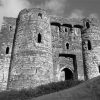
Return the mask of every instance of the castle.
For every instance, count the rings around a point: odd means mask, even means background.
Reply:
[[[35,8],[33,9],[25,9],[20,12],[18,16],[18,18],[10,18],[4,17],[4,21],[2,27],[1,26],[0,39],[0,88],[1,90],[12,89],[19,89],[33,87],[31,88],[38,86],[42,84],[46,84],[52,82],[62,81],[67,80],[87,80],[97,76],[100,75],[100,25],[97,19],[93,18],[82,18],[84,19],[66,18],[59,17],[57,16],[49,15],[48,12],[39,8]]]

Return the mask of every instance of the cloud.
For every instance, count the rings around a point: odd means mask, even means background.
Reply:
[[[73,10],[69,17],[70,18],[83,18],[84,17],[83,12],[82,10],[76,9],[74,10]]]
[[[96,13],[90,13],[86,16],[84,15],[84,11],[79,9],[76,9],[72,11],[69,17],[70,18],[82,18],[87,17],[99,19],[99,15]]]
[[[0,0],[0,6],[1,4],[0,9],[0,26],[2,24],[3,20],[3,18],[4,16],[9,17],[15,17],[15,19],[18,15],[18,14],[22,9],[30,7],[30,5],[28,1],[26,0]]]
[[[67,4],[68,7],[68,2],[66,5],[67,0],[46,0],[45,2],[40,4],[41,5],[37,5],[37,7],[40,7],[46,9],[52,14],[59,15],[64,14],[64,11]]]
[[[66,3],[65,0],[51,0],[47,2],[45,2],[45,6],[46,8],[51,10],[52,13],[57,14],[64,14],[64,11]]]
[[[94,18],[99,19],[99,15],[95,13],[93,13],[89,15],[90,18]]]
[[[32,1],[32,5],[29,1],[30,0],[0,0],[0,27],[3,21],[3,18],[4,16],[9,17],[15,17],[15,19],[18,15],[18,14],[22,9],[27,8],[39,7],[40,9],[40,7],[46,9],[52,14],[59,15],[63,15],[64,13],[64,11],[67,4],[68,7],[68,2],[66,5],[66,1],[68,0],[46,0],[42,2],[41,3],[36,5],[36,2],[34,1]]]

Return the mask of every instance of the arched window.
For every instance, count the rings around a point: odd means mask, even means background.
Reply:
[[[66,49],[69,49],[69,43],[66,43]]]
[[[9,47],[7,47],[6,50],[6,54],[9,54]]]
[[[41,34],[39,32],[38,37],[38,43],[41,43]]]
[[[90,26],[89,22],[86,22],[86,25],[87,29],[91,27]]]
[[[42,14],[40,13],[38,13],[38,15],[42,20]]]
[[[88,50],[89,50],[93,49],[91,47],[91,43],[89,39],[88,42]]]

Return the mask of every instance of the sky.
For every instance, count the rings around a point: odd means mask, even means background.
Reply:
[[[18,14],[22,9],[27,8],[36,8],[34,7],[40,8],[38,7],[45,9],[46,9],[52,14],[65,17],[74,18],[80,18],[85,16],[88,17],[86,16],[94,17],[100,19],[100,0],[0,0],[0,25],[1,25],[3,21],[3,17],[5,16],[8,17],[12,17],[17,18]]]

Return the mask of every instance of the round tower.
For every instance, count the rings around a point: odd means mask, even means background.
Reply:
[[[99,26],[94,18],[89,18],[91,19],[84,19],[83,21],[84,23],[84,27],[82,35],[82,41],[83,51],[83,55],[84,71],[85,79],[88,80],[86,79],[90,79],[99,75],[100,75],[99,69],[99,65],[98,65],[100,61],[99,58],[100,60],[100,55],[98,60],[98,54],[100,51],[96,48],[100,47],[100,30]]]
[[[32,87],[32,88],[42,84],[46,84],[52,82],[53,80],[53,69],[52,50],[51,36],[50,23],[50,19],[46,11],[42,10],[38,8],[34,8],[36,9],[25,9],[21,11],[18,17],[16,31],[14,39],[14,43],[12,52],[11,65],[10,63],[9,76],[7,89],[19,89]]]

